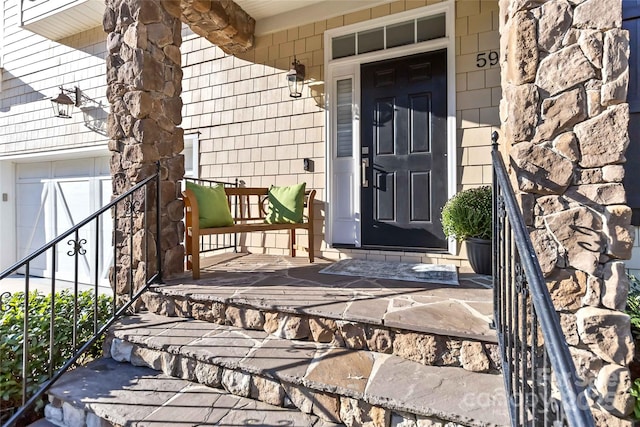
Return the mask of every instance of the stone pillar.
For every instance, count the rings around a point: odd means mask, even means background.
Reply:
[[[500,109],[502,125],[501,149],[517,187],[530,234],[579,374],[589,383],[594,399],[591,405],[598,425],[630,425],[625,418],[632,411],[633,399],[628,392],[630,385],[629,365],[634,352],[628,316],[623,313],[629,286],[622,260],[630,257],[633,240],[630,224],[631,210],[625,204],[625,193],[622,185],[624,154],[629,141],[627,131],[629,108],[626,102],[629,46],[627,31],[621,29],[621,0],[500,0],[501,59],[503,96]]]
[[[111,281],[118,296],[129,292],[126,271],[131,262],[135,271],[134,290],[142,286],[146,270],[141,242],[146,239],[150,246],[149,272],[155,272],[155,256],[161,256],[164,277],[183,272],[184,249],[181,243],[184,232],[182,201],[178,199],[180,189],[178,181],[184,177],[183,132],[178,126],[182,119],[181,82],[182,78],[180,46],[181,42],[181,21],[166,11],[159,0],[107,0],[103,26],[107,34],[107,94],[111,110],[108,117],[109,148],[111,152],[111,173],[113,181],[113,195],[117,196],[156,172],[156,163],[160,162],[161,178],[160,193],[161,253],[156,255],[154,245],[157,238],[155,229],[156,219],[155,206],[148,206],[148,229],[144,230],[144,214],[136,208],[134,227],[134,246],[129,248],[124,240],[115,243],[124,248],[115,262],[119,272]],[[128,221],[118,221],[118,228],[122,237],[128,233]]]

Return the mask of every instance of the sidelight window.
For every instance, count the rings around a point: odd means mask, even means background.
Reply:
[[[337,97],[336,106],[337,112],[336,117],[337,123],[336,127],[337,133],[337,148],[336,152],[338,157],[352,157],[353,135],[353,130],[352,109],[353,99],[352,78],[337,80]]]

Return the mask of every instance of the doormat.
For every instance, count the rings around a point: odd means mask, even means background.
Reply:
[[[458,285],[457,269],[454,265],[446,264],[424,264],[368,260],[352,259],[345,259],[337,262],[321,270],[320,273],[361,277],[431,283],[451,285]]]

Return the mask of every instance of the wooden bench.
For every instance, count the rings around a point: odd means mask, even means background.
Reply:
[[[231,226],[208,228],[200,228],[198,206],[196,198],[192,191],[186,190],[182,192],[185,208],[187,269],[191,269],[193,279],[200,279],[200,236],[208,235],[242,233],[258,231],[289,230],[290,234],[290,256],[295,257],[296,250],[295,246],[296,234],[296,229],[306,229],[308,233],[308,246],[309,262],[314,263],[313,202],[317,191],[308,189],[305,193],[304,208],[304,221],[300,223],[280,223],[272,224],[264,222],[267,214],[268,188],[248,187],[226,187],[225,191],[230,210],[235,223]]]

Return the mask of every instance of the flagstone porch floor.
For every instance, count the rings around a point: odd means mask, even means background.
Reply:
[[[487,342],[497,342],[495,331],[491,329],[493,300],[492,301],[491,277],[459,272],[459,286],[333,275],[319,273],[330,261],[319,259],[312,265],[303,257],[292,257],[251,254],[235,254],[231,253],[202,258],[202,272],[200,280],[192,280],[190,271],[156,286],[164,295],[176,295],[283,312],[312,315],[340,320],[360,322],[400,329],[475,339]]]

